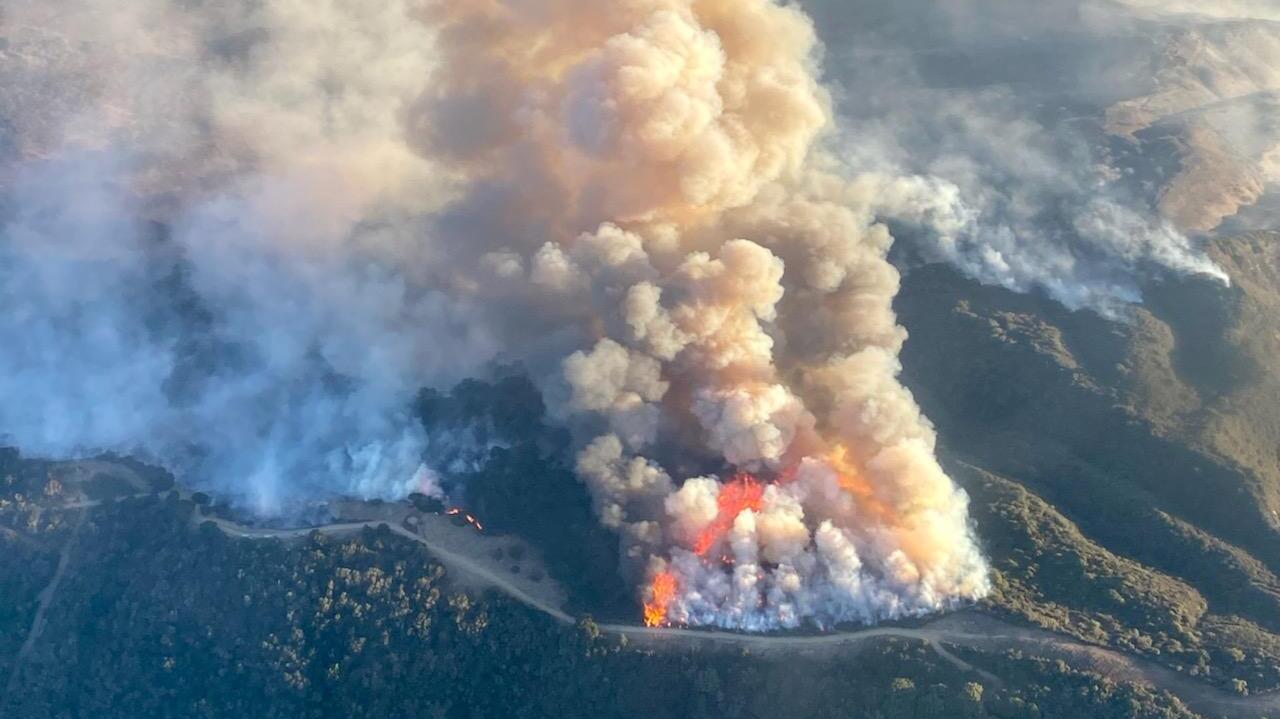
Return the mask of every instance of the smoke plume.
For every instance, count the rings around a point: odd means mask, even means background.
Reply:
[[[438,443],[410,419],[407,403],[421,386],[446,386],[500,360],[529,368],[557,418],[579,439],[575,464],[603,524],[616,532],[650,622],[764,629],[902,617],[941,610],[985,595],[988,573],[970,528],[966,498],[937,463],[934,430],[898,377],[905,334],[892,309],[901,276],[889,259],[892,225],[924,260],[948,260],[979,279],[1109,312],[1136,298],[1143,274],[1168,271],[1222,274],[1199,253],[1192,226],[1249,194],[1248,182],[1212,209],[1188,206],[1185,172],[1238,173],[1268,167],[1236,149],[1265,148],[1266,108],[1197,111],[1272,87],[1266,63],[1205,73],[1202,58],[1138,80],[1105,67],[1142,67],[1152,50],[1125,41],[1155,36],[1162,47],[1273,48],[1266,3],[1106,3],[809,2],[819,26],[795,4],[769,0],[391,0],[386,2],[14,0],[0,13],[0,436],[34,454],[71,455],[108,450],[142,454],[270,514],[311,496],[395,496],[438,489],[431,468]],[[1045,37],[1066,25],[1077,30],[1049,55],[1009,64],[1011,37]],[[1189,147],[1166,175],[1152,156],[1198,131],[1218,138]],[[983,60],[1029,74],[984,81]],[[848,38],[824,54],[819,36]]]
[[[650,620],[755,629],[882,619],[939,610],[984,595],[987,572],[969,526],[966,499],[936,462],[934,431],[897,375],[905,334],[891,308],[899,283],[890,228],[904,238],[898,262],[947,261],[983,282],[1047,293],[1069,306],[1119,315],[1147,276],[1171,271],[1224,275],[1200,253],[1197,237],[1253,203],[1264,208],[1279,174],[1280,18],[1267,2],[808,0],[802,6],[777,0],[391,0],[387,2],[12,0],[0,8],[0,385],[0,439],[35,454],[66,456],[108,451],[141,454],[268,515],[336,493],[386,498],[441,490],[435,471],[476,452],[413,422],[408,403],[420,387],[445,387],[499,362],[516,362],[533,374],[555,417],[578,438],[576,464],[603,524],[616,532]]]

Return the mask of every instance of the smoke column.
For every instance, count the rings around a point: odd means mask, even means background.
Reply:
[[[897,355],[905,336],[891,309],[899,277],[885,257],[892,239],[877,219],[882,213],[939,205],[934,185],[917,179],[851,174],[822,145],[831,128],[831,99],[818,82],[814,28],[797,8],[765,0],[640,0],[621,4],[454,2],[434,13],[444,66],[477,70],[443,77],[426,103],[432,155],[451,157],[463,176],[475,178],[464,204],[453,209],[444,232],[473,232],[478,217],[492,224],[476,264],[491,275],[477,282],[511,293],[507,306],[537,307],[540,321],[572,329],[569,353],[547,379],[562,415],[589,439],[576,460],[603,523],[619,532],[630,567],[648,578],[646,620],[752,629],[873,620],[938,610],[987,592],[986,568],[968,526],[966,498],[943,473],[934,456],[934,432],[900,381]],[[722,468],[718,474],[673,477],[666,467],[692,457]],[[442,131],[455,118],[497,118],[462,135]]]
[[[886,258],[892,242],[885,217],[941,227],[964,212],[953,187],[929,179],[848,168],[835,153],[832,100],[821,84],[814,28],[797,7],[769,0],[594,0],[186,3],[12,2],[3,17],[0,249],[0,437],[34,453],[139,452],[271,514],[302,498],[347,493],[389,497],[434,487],[422,459],[427,443],[403,407],[419,386],[450,384],[496,359],[521,361],[535,373],[558,417],[583,438],[576,465],[605,525],[617,531],[652,623],[704,624],[753,630],[918,615],[981,597],[988,591],[986,567],[970,531],[966,500],[934,459],[935,433],[897,377],[904,332],[891,309],[900,276]]]

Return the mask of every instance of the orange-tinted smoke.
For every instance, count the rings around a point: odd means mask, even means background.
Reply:
[[[829,467],[837,474],[839,487],[855,498],[861,511],[876,518],[883,523],[890,525],[896,524],[894,511],[889,505],[879,498],[871,484],[862,474],[849,456],[849,450],[842,445],[836,444],[824,458]]]
[[[644,622],[647,627],[658,627],[666,623],[667,612],[670,605],[678,593],[678,588],[676,576],[669,572],[660,572],[654,576],[650,589],[651,600],[647,602],[643,606]]]
[[[751,475],[746,473],[740,473],[722,487],[718,499],[718,511],[716,519],[701,532],[694,545],[694,552],[700,556],[706,556],[710,551],[731,528],[739,515],[746,510],[759,511],[762,505],[764,490],[764,485]]]

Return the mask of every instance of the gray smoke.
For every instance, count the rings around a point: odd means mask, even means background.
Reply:
[[[1275,191],[1280,144],[1280,119],[1274,100],[1280,85],[1280,28],[1274,3],[1223,0],[1177,3],[1136,0],[961,1],[947,0],[806,0],[828,45],[827,76],[837,87],[846,130],[844,153],[860,164],[927,176],[955,188],[957,203],[951,212],[936,210],[910,238],[924,259],[950,261],[976,279],[1022,291],[1038,288],[1071,307],[1122,313],[1123,303],[1140,301],[1139,279],[1169,271],[1224,275],[1200,253],[1200,235]],[[948,227],[942,232],[930,231],[939,221]]]
[[[438,293],[408,287],[397,269],[361,252],[308,255],[300,267],[297,256],[278,254],[257,241],[269,220],[257,215],[250,195],[224,195],[185,209],[165,224],[145,219],[147,210],[125,189],[129,162],[111,152],[67,149],[48,159],[24,164],[14,178],[0,244],[0,295],[7,311],[0,318],[0,428],[7,439],[31,453],[64,456],[109,450],[140,453],[249,502],[263,512],[282,512],[286,502],[311,494],[347,491],[370,495],[401,495],[423,481],[421,429],[408,417],[407,403],[422,384],[460,379],[470,366],[482,365],[488,351],[460,305]],[[398,331],[411,325],[424,334],[401,337]]]
[[[9,152],[0,166],[0,299],[0,438],[32,453],[62,456],[111,451],[139,453],[268,513],[287,511],[290,502],[320,494],[401,495],[430,481],[422,461],[425,440],[406,407],[419,387],[461,380],[495,354],[494,344],[469,314],[466,298],[449,297],[413,275],[412,262],[428,264],[432,248],[409,237],[424,223],[409,212],[433,200],[429,182],[419,186],[413,203],[390,203],[384,188],[428,175],[399,132],[401,104],[421,92],[430,64],[431,35],[394,2],[376,10],[231,2],[207,6],[154,1],[119,3],[76,0],[56,3],[9,3],[0,22],[0,126]]]

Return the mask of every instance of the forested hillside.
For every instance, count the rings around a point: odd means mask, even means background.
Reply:
[[[498,594],[465,592],[453,585],[449,572],[418,545],[376,528],[342,541],[318,533],[296,542],[229,538],[209,523],[193,528],[194,505],[172,493],[85,509],[39,512],[36,500],[49,484],[41,463],[23,463],[10,453],[4,462],[5,490],[0,505],[5,580],[2,667],[10,683],[3,702],[4,715],[19,717],[554,717],[884,717],[1192,717],[1170,697],[1069,669],[1065,664],[1015,654],[985,656],[981,663],[1001,677],[1000,685],[984,685],[979,676],[959,671],[921,644],[892,639],[838,660],[827,654],[774,656],[686,647],[638,648],[600,631],[589,618],[567,627]],[[49,605],[41,637],[17,666],[17,646],[29,630],[38,595],[69,544],[68,569]]]

